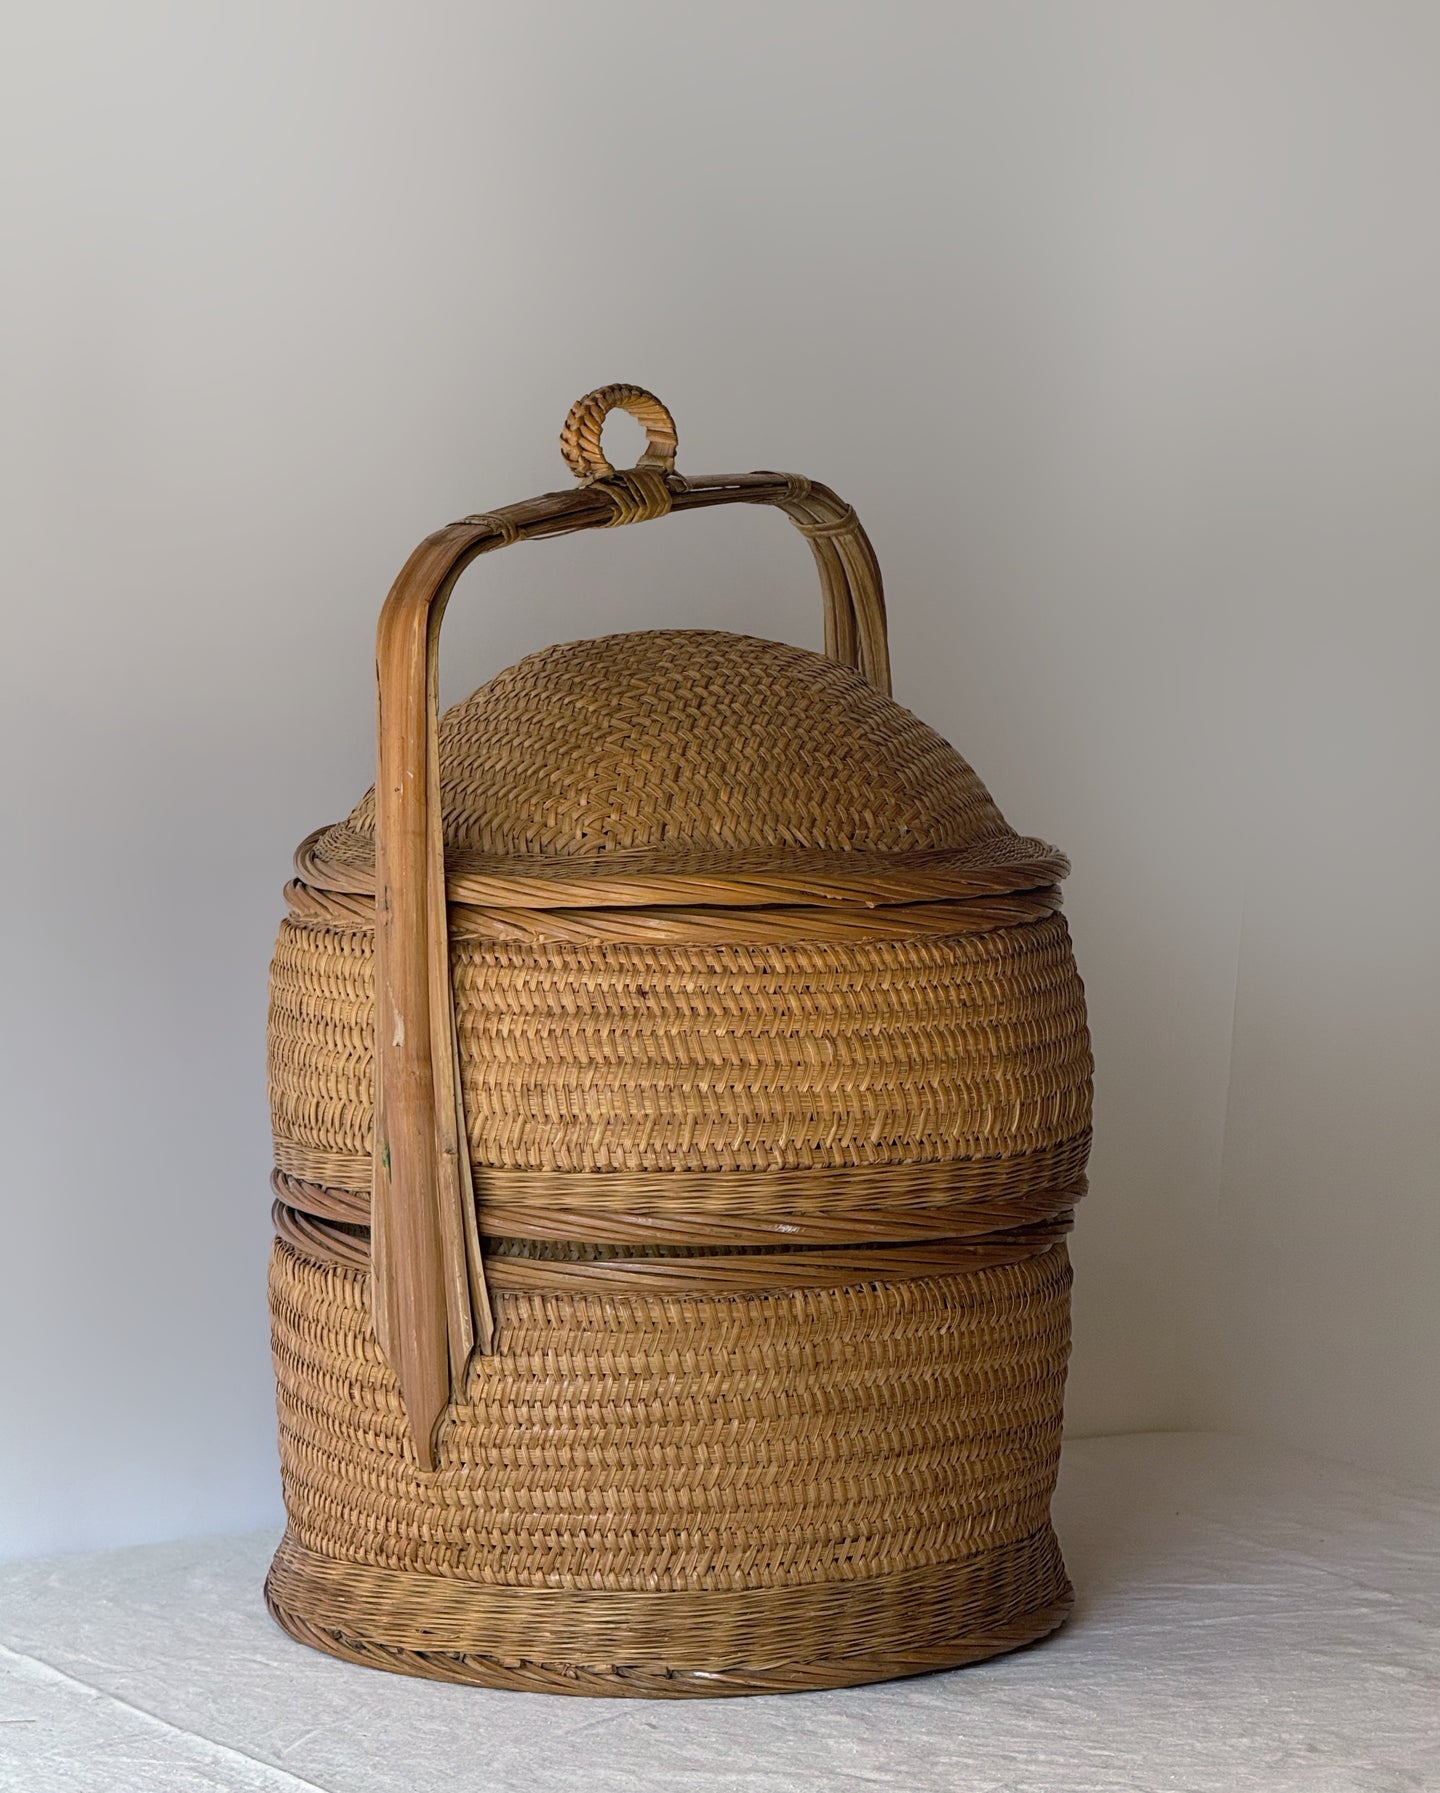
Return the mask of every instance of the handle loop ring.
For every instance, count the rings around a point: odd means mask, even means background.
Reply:
[[[601,437],[605,420],[611,410],[622,409],[635,418],[646,431],[648,445],[636,465],[641,469],[655,469],[665,473],[674,472],[678,443],[676,425],[667,407],[655,395],[635,385],[617,383],[595,390],[577,401],[567,416],[560,438],[562,456],[582,487],[614,476],[615,470],[601,448]]]

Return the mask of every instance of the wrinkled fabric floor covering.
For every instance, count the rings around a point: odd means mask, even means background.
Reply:
[[[270,1625],[259,1592],[274,1536],[262,1534],[0,1566],[0,1787],[7,1793],[275,1793],[813,1793],[1296,1793],[1381,1793],[1440,1788],[1440,1496],[1230,1437],[1187,1434],[1076,1441],[1067,1446],[1056,1520],[1080,1598],[1070,1626],[1036,1649],[943,1676],[817,1695],[681,1703],[575,1700],[458,1689],[353,1668],[300,1648]]]

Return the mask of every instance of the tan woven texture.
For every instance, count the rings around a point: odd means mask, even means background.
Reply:
[[[482,1263],[495,1348],[467,1359],[430,1440],[377,1329],[372,1243],[376,1079],[375,794],[302,846],[271,972],[270,1046],[277,1235],[270,1282],[288,1532],[267,1587],[273,1613],[298,1638],[357,1662],[462,1682],[569,1692],[674,1696],[835,1686],[968,1662],[1040,1637],[1063,1619],[1071,1595],[1047,1516],[1058,1460],[1068,1333],[1066,1232],[1085,1189],[1091,1067],[1084,1003],[1056,890],[1065,865],[1054,849],[1014,834],[964,759],[851,665],[780,644],[710,631],[657,631],[558,646],[513,666],[443,717],[438,734],[456,1084],[471,1177],[460,1179]],[[568,450],[597,497],[579,528],[656,513],[671,501],[674,429],[650,395],[619,387],[578,418]],[[866,562],[856,519],[821,488],[772,475],[759,501],[793,503],[822,569]],[[655,457],[637,475],[614,475],[596,456],[604,410],[622,402],[647,421]],[[863,653],[883,665],[883,614],[876,590]],[[472,520],[503,544],[522,532],[500,515]]]
[[[571,1170],[744,1170],[889,1163],[1023,1153],[1077,1134],[1088,1125],[1088,1048],[1084,1009],[1062,916],[1048,916],[1028,926],[933,940],[760,947],[541,946],[456,941],[451,954],[461,1052],[461,1078],[473,1164]],[[305,1176],[310,1151],[353,1159],[352,1186],[368,1187],[373,1103],[373,984],[367,933],[285,922],[272,980],[272,1088],[280,1167]]]
[[[446,845],[482,855],[584,857],[641,852],[669,857],[694,853],[896,852],[963,847],[986,837],[1012,835],[981,781],[950,744],[847,667],[785,644],[712,631],[660,630],[561,644],[525,658],[446,713],[439,734]],[[373,866],[374,792],[319,842],[319,852],[338,863]]]
[[[477,1361],[432,1478],[416,1472],[394,1383],[374,1344],[360,1271],[322,1268],[277,1245],[271,1282],[290,1539],[270,1594],[286,1623],[320,1625],[338,1652],[365,1661],[374,1642],[410,1660],[437,1649],[476,1659],[448,1667],[449,1678],[540,1686],[547,1661],[565,1690],[627,1691],[642,1666],[641,1691],[706,1691],[704,1671],[758,1684],[829,1684],[963,1661],[987,1626],[1015,1644],[1056,1623],[1069,1589],[1048,1532],[1068,1331],[1068,1272],[1062,1247],[1023,1265],[911,1283],[722,1300],[500,1295],[501,1353]],[[325,1592],[295,1570],[294,1552],[332,1567]]]

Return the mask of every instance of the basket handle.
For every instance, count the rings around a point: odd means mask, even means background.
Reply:
[[[562,452],[581,485],[453,523],[425,539],[404,566],[383,607],[377,634],[378,738],[375,949],[376,1085],[371,1242],[371,1301],[377,1339],[394,1372],[420,1468],[435,1468],[437,1424],[464,1384],[472,1353],[493,1348],[493,1319],[484,1275],[461,1094],[449,959],[438,735],[438,647],[442,616],[459,575],[478,555],[516,542],[641,521],[675,511],[753,502],[781,508],[809,540],[820,576],[825,607],[825,652],[890,692],[884,601],[878,563],[854,511],[825,486],[779,472],[685,479],[673,471],[677,440],[673,418],[658,398],[638,387],[614,384],[587,395],[572,408],[561,436]],[[605,418],[616,407],[632,413],[647,430],[647,449],[634,469],[614,470],[599,443]]]

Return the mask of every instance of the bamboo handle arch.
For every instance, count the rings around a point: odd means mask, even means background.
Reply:
[[[809,540],[822,584],[826,655],[857,670],[888,695],[890,679],[883,589],[877,560],[854,511],[825,486],[781,472],[685,478],[674,471],[678,435],[667,407],[641,387],[619,384],[597,389],[572,406],[561,437],[562,453],[581,485],[458,521],[430,535],[411,555],[385,601],[377,630],[376,926],[375,939],[376,1088],[371,1236],[371,1301],[378,1342],[396,1377],[418,1464],[435,1469],[437,1429],[452,1398],[462,1392],[472,1353],[493,1350],[494,1322],[482,1259],[462,1102],[450,971],[438,740],[438,646],[444,612],[459,575],[477,556],[516,542],[632,523],[679,511],[743,502],[776,506]],[[615,471],[600,443],[605,417],[617,407],[635,416],[647,430],[647,449],[634,469]]]

